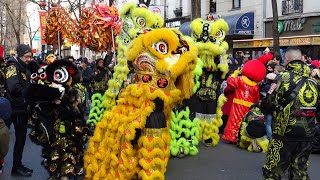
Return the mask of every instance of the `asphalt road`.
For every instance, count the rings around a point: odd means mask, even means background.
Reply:
[[[262,179],[262,174],[261,167],[263,166],[265,159],[265,154],[261,153],[251,153],[245,150],[238,148],[234,145],[220,141],[220,143],[214,148],[205,147],[204,145],[199,145],[199,154],[193,157],[189,156],[181,159],[177,158],[171,158],[167,168],[166,179],[171,180],[247,180],[257,180]],[[21,180],[25,179],[32,180],[46,180],[48,176],[46,170],[42,167],[40,154],[41,150],[40,146],[33,144],[28,137],[26,143],[23,160],[23,162],[26,166],[34,169],[33,177],[27,178],[10,177],[12,162],[12,156],[14,137],[14,132],[11,128],[10,132],[11,138],[9,154],[7,156],[5,160],[5,165],[3,174],[0,176],[0,180]],[[309,173],[311,180],[319,179],[320,159],[320,155],[311,155],[310,162]]]

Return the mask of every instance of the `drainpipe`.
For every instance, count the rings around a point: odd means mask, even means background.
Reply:
[[[166,18],[167,14],[167,0],[164,0],[164,27],[166,27],[166,23],[167,17]]]
[[[262,28],[263,38],[267,37],[266,36],[265,30],[265,26],[266,12],[266,0],[262,0],[263,2],[263,19],[262,24],[263,22],[262,26],[263,30]]]

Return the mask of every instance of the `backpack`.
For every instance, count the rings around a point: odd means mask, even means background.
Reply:
[[[312,128],[314,128],[317,112],[319,85],[316,80],[312,78],[302,77],[297,82],[294,89],[291,91],[287,92],[283,102],[281,106],[285,109],[289,103],[290,107],[290,112],[292,112],[291,117],[295,118],[295,122],[292,126],[290,131],[286,133],[286,136],[296,138],[304,137],[308,137],[312,136]],[[294,83],[292,74],[290,76],[290,83]],[[289,122],[289,117],[287,119]]]

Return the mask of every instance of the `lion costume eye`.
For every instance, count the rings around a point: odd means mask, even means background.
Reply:
[[[156,42],[158,43],[154,44],[154,49],[160,53],[163,54],[167,54],[168,52],[168,47],[167,43],[163,42],[165,41],[159,41],[161,42]]]
[[[216,33],[215,37],[216,35],[216,38],[222,38],[224,34],[225,33],[221,30],[220,30]]]
[[[146,22],[145,18],[141,17],[139,17],[136,19],[136,23],[141,27],[145,27],[146,23]]]
[[[69,74],[66,68],[64,67],[62,67],[54,71],[53,78],[54,78],[54,82],[59,83],[65,83],[67,82],[69,78]]]

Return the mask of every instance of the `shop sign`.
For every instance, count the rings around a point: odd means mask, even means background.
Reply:
[[[279,39],[279,42],[280,46],[291,46],[306,45],[311,45],[311,39],[310,37],[307,37],[303,38],[293,38]],[[273,41],[272,39],[270,46],[273,46]]]
[[[253,47],[269,47],[271,42],[271,40],[256,40],[255,42],[254,40]]]
[[[303,30],[305,22],[306,22],[306,18],[300,18],[298,19],[293,19],[289,20],[281,21],[278,22],[278,29],[279,33],[286,32],[299,31]]]
[[[253,47],[253,41],[246,41],[242,42],[233,42],[233,48],[249,48]]]
[[[181,21],[180,20],[178,21],[167,22],[166,24],[166,27],[180,27],[181,25]]]
[[[234,34],[249,35],[253,35],[254,33],[254,14],[253,12],[249,12],[244,14],[239,17],[235,25]]]
[[[320,32],[320,22],[316,22],[311,25],[315,28],[314,29],[313,28],[314,32]]]
[[[320,45],[320,37],[313,37],[312,40],[312,45]]]
[[[161,15],[163,18],[164,16],[164,6],[162,5],[151,5],[147,8],[154,13],[162,14]]]

